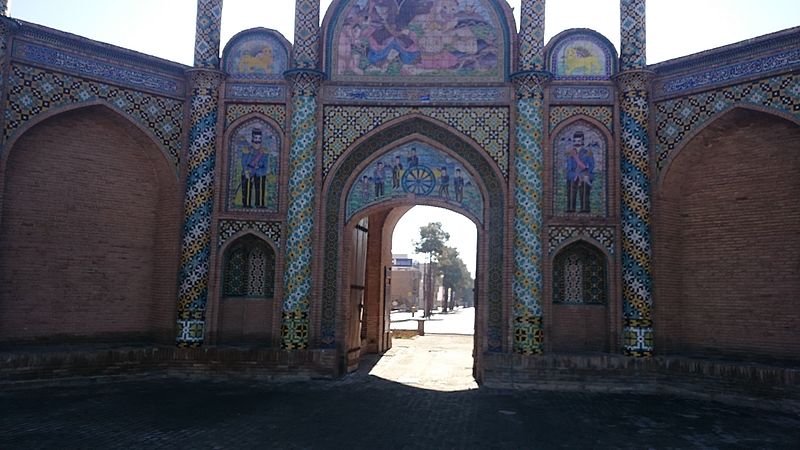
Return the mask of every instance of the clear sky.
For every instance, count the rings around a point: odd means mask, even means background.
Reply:
[[[55,28],[185,64],[192,65],[196,6],[196,0],[11,0],[10,16]],[[800,25],[800,2],[796,0],[648,0],[647,5],[648,62],[654,63],[694,53]],[[563,30],[580,27],[593,29],[603,34],[619,49],[619,0],[549,0],[547,4],[545,39],[549,39]],[[223,0],[222,46],[238,31],[258,26],[276,29],[293,42],[294,0]],[[519,0],[510,1],[518,22]],[[321,0],[322,10],[326,10],[332,0]]]
[[[450,239],[446,245],[457,248],[462,259],[473,276],[475,276],[477,237],[477,230],[475,224],[469,219],[464,216],[446,209],[427,206],[416,206],[403,216],[394,229],[392,250],[394,254],[407,254],[421,261],[426,261],[426,255],[413,255],[413,241],[419,240],[419,229],[423,226],[433,222],[440,222],[443,226],[443,230],[450,234]]]
[[[185,64],[192,65],[196,9],[196,0],[11,0],[9,12],[10,16]],[[648,63],[656,63],[800,25],[800,0],[648,0],[647,5],[647,27]],[[603,34],[619,49],[619,0],[549,0],[547,4],[545,39],[548,40],[561,31],[572,28],[591,28]],[[294,0],[224,0],[222,24],[222,46],[239,31],[258,26],[279,30],[291,43],[293,39]],[[416,207],[403,218],[396,229],[394,253],[411,253],[411,240],[418,237],[418,227],[439,220],[451,235],[451,244],[459,249],[474,275],[475,228],[470,220],[444,210]],[[520,0],[511,0],[518,25]],[[321,0],[323,15],[332,0]],[[452,215],[459,219],[448,219]]]

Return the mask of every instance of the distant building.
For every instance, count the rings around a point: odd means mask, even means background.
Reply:
[[[407,310],[411,310],[414,305],[419,309],[421,305],[419,302],[422,297],[422,279],[423,274],[420,263],[404,254],[393,254],[392,279],[390,301],[392,309]]]

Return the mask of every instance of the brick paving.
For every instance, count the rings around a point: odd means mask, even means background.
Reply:
[[[381,359],[371,358],[355,373],[340,379],[297,382],[216,381],[157,378],[116,382],[88,382],[0,390],[0,449],[54,448],[188,448],[361,449],[618,448],[800,448],[800,418],[796,414],[760,408],[737,406],[665,394],[651,395],[487,389],[477,387],[471,379],[471,338],[467,336],[428,336],[395,341],[394,348]]]

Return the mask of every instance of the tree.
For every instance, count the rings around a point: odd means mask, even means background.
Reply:
[[[467,290],[471,291],[473,284],[473,280],[465,264],[461,258],[457,249],[451,247],[445,246],[440,257],[438,266],[439,272],[443,277],[442,284],[446,290],[447,295],[445,296],[444,311],[447,312],[448,306],[452,309],[452,302],[456,296],[464,297],[464,292]]]
[[[415,252],[428,255],[430,261],[436,261],[441,255],[449,238],[449,234],[443,230],[441,222],[433,222],[420,228],[420,240],[414,242]]]
[[[433,307],[433,276],[435,264],[442,255],[445,247],[445,243],[449,240],[449,234],[443,230],[441,222],[433,222],[420,228],[420,240],[413,243],[416,253],[428,255],[428,273],[424,286],[425,308],[424,316],[429,318]]]

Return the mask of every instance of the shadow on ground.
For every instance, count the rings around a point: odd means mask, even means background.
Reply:
[[[393,449],[502,448],[798,448],[800,444],[800,418],[792,414],[749,407],[735,407],[707,400],[690,399],[667,394],[657,395],[563,392],[477,388],[474,384],[461,390],[442,391],[429,388],[440,377],[434,372],[412,381],[414,371],[403,374],[404,365],[396,356],[366,359],[357,372],[339,379],[284,383],[271,382],[209,381],[161,378],[132,381],[42,387],[0,392],[0,448],[16,449],[39,448],[321,448]],[[430,364],[441,357],[435,351],[416,359]],[[454,358],[456,368],[463,366],[463,354]],[[387,374],[401,382],[386,379]]]

